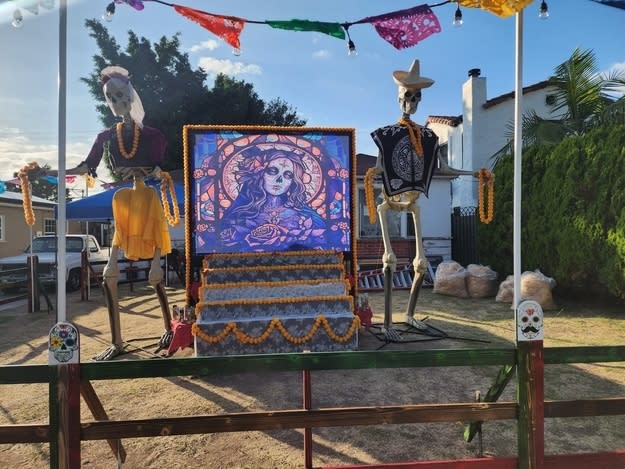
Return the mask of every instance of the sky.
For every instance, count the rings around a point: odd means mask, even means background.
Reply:
[[[487,81],[487,99],[513,91],[515,75],[515,16],[503,19],[483,10],[463,8],[463,26],[452,26],[456,3],[433,7],[442,29],[410,48],[398,50],[381,38],[370,24],[354,25],[348,30],[359,54],[348,57],[346,42],[320,33],[277,30],[261,24],[246,24],[241,36],[241,55],[234,55],[232,47],[195,23],[179,15],[172,7],[146,1],[144,11],[137,11],[126,5],[118,5],[112,21],[104,23],[119,45],[126,48],[129,29],[153,42],[179,33],[182,50],[188,54],[193,68],[202,67],[208,72],[207,86],[211,87],[215,74],[222,72],[253,84],[260,97],[267,101],[278,97],[293,106],[310,127],[355,128],[357,153],[377,154],[370,132],[401,117],[392,71],[408,70],[414,58],[420,60],[421,74],[436,81],[425,91],[414,120],[421,124],[431,115],[458,116],[462,111],[461,90],[469,69],[479,68]],[[24,0],[0,0],[0,180],[13,179],[13,173],[32,160],[58,168],[59,88],[59,0],[53,10],[42,9],[36,16],[23,9],[23,26],[17,30],[11,24],[14,9]],[[547,20],[537,18],[540,0],[532,2],[523,12],[523,86],[546,80],[557,65],[566,60],[576,47],[594,50],[601,70],[625,69],[625,12],[587,0],[547,0],[550,15]],[[84,25],[85,19],[100,18],[110,0],[67,0],[67,79],[66,154],[67,168],[83,161],[102,125],[86,85],[79,80],[93,71],[93,55],[100,52]],[[415,1],[338,0],[179,0],[179,4],[211,13],[235,16],[254,21],[304,19],[313,21],[346,22],[421,5]],[[84,195],[84,182],[68,185],[74,198]],[[110,181],[102,162],[98,172],[100,182]],[[130,70],[131,76],[141,70]]]

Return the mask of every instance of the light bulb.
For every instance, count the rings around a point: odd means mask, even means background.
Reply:
[[[350,39],[348,42],[348,56],[352,57],[356,57],[358,55],[358,51],[356,49],[354,42]]]
[[[11,23],[13,27],[17,28],[21,28],[23,25],[23,17],[21,11],[18,9],[16,9],[13,14],[13,19]]]
[[[462,25],[463,24],[463,20],[462,13],[458,5],[455,13],[453,22],[453,26],[458,27]]]
[[[549,16],[548,7],[545,1],[543,0],[539,8],[539,18],[542,19],[547,19]]]
[[[102,16],[102,19],[107,22],[111,22],[115,13],[115,4],[116,3],[112,2],[111,3],[107,5],[105,12]]]

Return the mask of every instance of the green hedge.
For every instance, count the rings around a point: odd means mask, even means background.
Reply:
[[[625,124],[596,130],[582,136],[568,137],[557,145],[528,147],[523,154],[522,187],[521,249],[522,271],[539,269],[548,276],[554,277],[560,290],[575,293],[625,299]],[[513,272],[513,157],[506,157],[495,166],[495,219],[490,225],[478,225],[478,241],[481,260],[505,277]]]

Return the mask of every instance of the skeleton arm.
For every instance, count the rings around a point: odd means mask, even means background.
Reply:
[[[437,169],[438,174],[455,176],[470,175],[477,177],[479,176],[479,171],[463,170],[457,169],[449,166],[442,156],[439,149],[437,149],[437,158],[440,165]]]

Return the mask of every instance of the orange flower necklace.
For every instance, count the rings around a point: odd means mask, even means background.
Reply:
[[[123,127],[123,123],[116,123],[116,131],[117,141],[120,153],[125,159],[132,159],[136,154],[138,150],[140,137],[141,133],[141,129],[139,125],[135,122],[134,124],[133,139],[131,151],[127,152],[124,144],[122,131]]]
[[[31,190],[31,185],[28,178],[28,171],[39,168],[39,166],[36,162],[32,162],[21,168],[18,174],[18,176],[21,182],[21,188],[23,196],[23,206],[26,222],[29,226],[33,226],[35,223],[35,216],[32,205]]]
[[[174,227],[178,225],[180,221],[180,214],[178,205],[173,181],[170,174],[162,170],[161,175],[162,181],[160,186],[163,209],[167,220],[170,225]],[[172,200],[173,210],[173,216],[171,213],[168,199],[167,198],[167,189],[169,189],[170,196]]]
[[[413,149],[418,157],[423,158],[424,152],[422,145],[421,136],[421,127],[417,124],[411,120],[407,118],[402,118],[397,122],[401,125],[407,128],[413,148]]]
[[[479,171],[478,196],[479,213],[480,221],[485,224],[489,224],[494,219],[494,174],[482,167]],[[488,194],[488,205],[487,214],[485,213],[484,192],[486,190]]]

